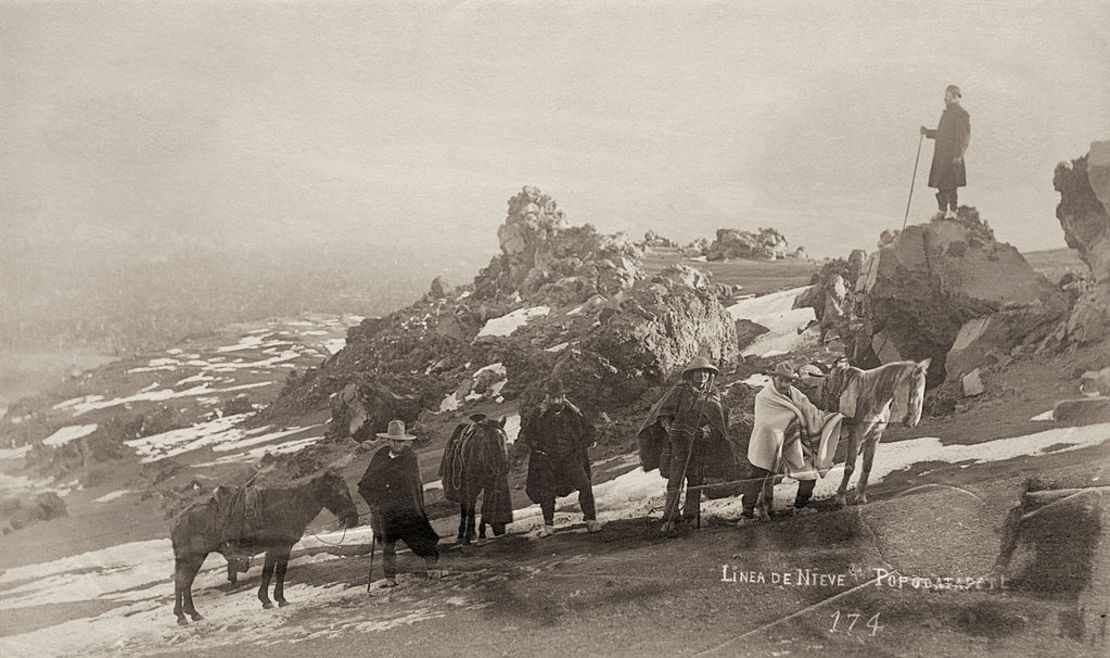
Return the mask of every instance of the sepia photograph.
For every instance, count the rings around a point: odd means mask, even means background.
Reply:
[[[1104,658],[1110,644],[1110,2],[803,0],[0,0],[0,657],[623,656]]]

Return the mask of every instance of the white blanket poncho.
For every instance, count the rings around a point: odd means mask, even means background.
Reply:
[[[815,406],[797,389],[791,388],[789,398],[778,392],[772,384],[768,384],[755,398],[755,422],[748,449],[748,459],[752,465],[774,472],[782,472],[797,480],[813,480],[824,476],[831,467],[840,438],[842,414],[822,411]],[[801,441],[796,439],[789,446],[783,447],[787,426],[795,417],[811,436],[819,432],[821,436],[817,451],[812,456],[803,451]]]

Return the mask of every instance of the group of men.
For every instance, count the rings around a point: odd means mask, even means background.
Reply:
[[[755,398],[755,422],[746,454],[748,465],[742,484],[742,523],[770,516],[775,478],[786,473],[800,482],[791,514],[813,511],[808,506],[817,479],[829,470],[839,437],[841,416],[837,411],[837,380],[847,364],[837,363],[828,375],[809,364],[796,373],[784,364],[764,373],[770,380]],[[728,411],[715,384],[719,370],[708,358],[697,356],[682,371],[680,381],[667,390],[653,407],[638,432],[645,469],[658,467],[667,482],[661,532],[674,537],[685,523],[698,522],[705,479],[735,477],[737,461],[729,436]],[[595,424],[568,398],[561,380],[548,381],[542,400],[521,426],[521,441],[529,450],[526,494],[541,507],[544,523],[538,534],[543,538],[553,533],[556,498],[576,492],[588,533],[600,532],[592,486],[592,472],[588,449],[594,444]],[[384,587],[396,586],[396,541],[404,541],[415,554],[425,559],[430,574],[436,574],[438,536],[425,513],[422,482],[411,442],[417,438],[407,432],[403,421],[393,420],[379,437],[388,441],[373,457],[357,488],[370,507],[373,533],[383,546]],[[685,500],[680,512],[679,499],[685,487]]]

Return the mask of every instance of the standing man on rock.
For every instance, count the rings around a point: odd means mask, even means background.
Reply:
[[[964,161],[964,156],[970,140],[970,124],[968,112],[960,105],[961,91],[956,85],[950,85],[946,88],[944,99],[946,107],[935,130],[921,126],[920,131],[922,135],[935,140],[935,146],[928,183],[929,187],[939,189],[936,195],[939,209],[948,218],[955,218],[958,199],[958,188],[966,186],[966,171]]]
[[[706,358],[699,356],[683,369],[681,381],[668,390],[652,409],[639,432],[641,439],[661,428],[665,435],[661,456],[658,460],[659,471],[667,478],[666,499],[661,531],[668,536],[675,536],[679,521],[678,500],[684,479],[687,489],[686,498],[681,517],[681,521],[696,521],[700,519],[700,507],[706,454],[722,454],[712,450],[715,441],[727,443],[728,425],[727,410],[722,404],[713,382],[719,370]]]
[[[373,456],[367,469],[358,484],[359,493],[370,506],[371,522],[375,541],[380,540],[383,545],[383,568],[385,575],[384,587],[396,587],[396,542],[402,539],[415,554],[424,558],[430,576],[437,575],[433,570],[439,558],[437,546],[440,537],[431,526],[424,509],[423,488],[416,456],[410,446],[416,437],[406,433],[404,420],[390,420],[386,433],[377,433],[377,437],[388,439],[388,445],[378,450]]]
[[[545,397],[539,409],[527,420],[520,437],[530,449],[526,488],[526,493],[532,501],[540,505],[545,523],[540,532],[541,537],[550,536],[554,527],[555,499],[577,491],[588,533],[598,532],[601,528],[597,520],[591,478],[591,468],[588,451],[594,440],[595,428],[591,421],[567,398],[561,380],[553,379],[547,384]]]

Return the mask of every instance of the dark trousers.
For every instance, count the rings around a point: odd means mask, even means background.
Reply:
[[[703,479],[703,466],[700,458],[698,446],[687,437],[672,437],[670,464],[667,475],[666,498],[663,521],[674,521],[678,519],[678,496],[683,483],[684,470],[687,490],[681,517],[686,520],[693,520],[699,518]]]
[[[564,461],[561,472],[562,476],[568,480],[578,492],[578,500],[583,513],[583,518],[587,521],[596,520],[595,501],[592,490],[592,483],[582,463],[568,459]],[[546,526],[554,524],[555,497],[552,497],[539,502]]]
[[[381,541],[383,548],[383,572],[387,578],[394,578],[397,572],[396,565],[396,541],[404,541],[413,553],[423,558],[430,568],[438,561],[439,554],[437,545],[439,538],[422,511],[404,511],[391,514],[388,521],[382,518],[381,512],[372,512],[371,521],[375,539]]]
[[[743,516],[752,517],[762,490],[765,508],[770,511],[773,501],[775,477],[768,470],[752,466],[742,488],[742,498]],[[794,504],[795,508],[804,508],[811,499],[817,480],[800,480]]]
[[[387,578],[395,578],[397,573],[396,560],[396,542],[383,541],[383,572]],[[424,558],[426,565],[430,568],[434,566],[438,561],[438,551],[434,546],[430,550],[425,546],[419,543],[410,546],[414,553]]]
[[[949,207],[954,211],[958,208],[958,188],[952,188],[950,189],[942,189],[937,192],[936,196],[938,203],[939,211],[946,212]]]

